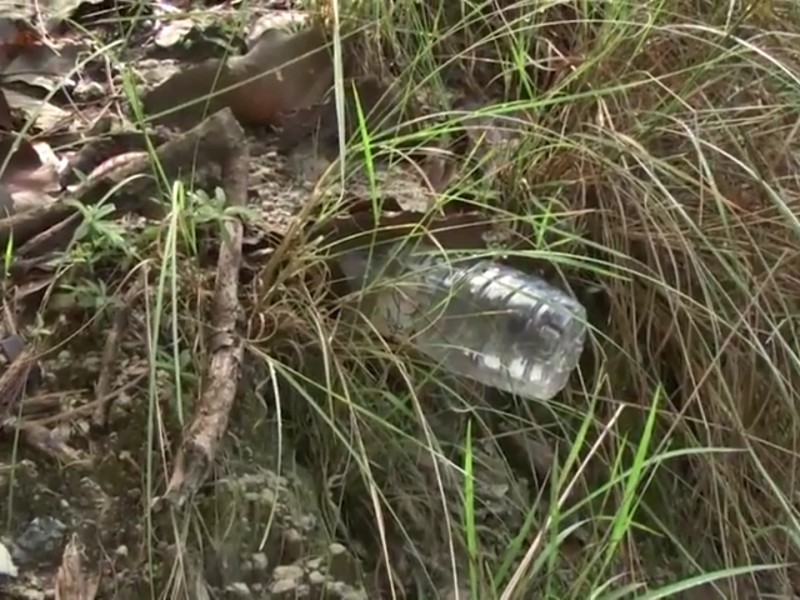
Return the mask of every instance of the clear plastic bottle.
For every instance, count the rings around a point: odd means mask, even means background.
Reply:
[[[365,300],[361,306],[375,327],[383,334],[402,337],[452,372],[518,395],[546,400],[552,398],[565,387],[583,349],[586,330],[586,311],[578,301],[541,279],[492,261],[448,258],[438,250],[419,246],[412,251],[395,245],[380,251],[353,251],[340,257],[340,265],[354,288],[365,290]]]

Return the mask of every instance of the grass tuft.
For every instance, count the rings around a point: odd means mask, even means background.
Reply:
[[[798,227],[798,146],[800,79],[795,44],[800,27],[800,13],[787,3],[621,1],[600,4],[581,2],[359,2],[349,16],[366,29],[369,52],[442,112],[438,116],[458,130],[453,110],[471,100],[485,119],[469,130],[498,134],[506,144],[495,144],[474,176],[454,179],[444,198],[466,198],[513,241],[512,260],[543,265],[587,305],[593,330],[591,349],[562,399],[545,406],[487,394],[415,360],[414,352],[382,342],[368,324],[319,312],[316,297],[295,298],[291,312],[313,379],[321,383],[313,393],[293,375],[291,386],[309,402],[325,477],[337,479],[331,490],[340,515],[362,485],[371,501],[377,547],[402,581],[472,591],[475,597],[621,598],[696,597],[744,598],[790,596],[800,590],[796,572],[800,526],[796,505],[799,364],[796,343]],[[511,447],[525,446],[537,434],[555,451],[547,491],[533,486],[507,505],[512,514],[491,514],[492,473],[508,480],[537,480],[532,458],[515,460]],[[474,166],[464,158],[461,173]],[[482,469],[481,460],[500,461]]]

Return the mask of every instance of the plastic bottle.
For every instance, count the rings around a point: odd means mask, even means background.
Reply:
[[[352,251],[342,256],[339,262],[352,287],[366,292],[362,308],[378,331],[383,334],[402,337],[452,372],[518,395],[545,400],[550,399],[564,388],[583,351],[586,328],[586,311],[579,302],[541,279],[492,261],[471,259],[451,259],[431,247],[402,248],[397,244],[381,250]]]

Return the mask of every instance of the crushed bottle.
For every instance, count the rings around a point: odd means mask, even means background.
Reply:
[[[406,338],[418,349],[454,373],[520,396],[548,400],[564,388],[582,353],[586,332],[586,310],[578,301],[541,279],[493,261],[471,258],[453,259],[430,247],[405,248],[397,244],[387,248],[349,252],[340,257],[339,264],[354,290],[365,290],[365,300],[361,307],[377,330],[386,335]]]

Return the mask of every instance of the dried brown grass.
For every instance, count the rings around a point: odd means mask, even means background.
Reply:
[[[545,239],[557,240],[563,230],[576,257],[591,258],[605,270],[571,267],[564,272],[590,305],[596,331],[593,356],[564,398],[564,405],[579,411],[599,398],[598,426],[623,403],[634,417],[623,420],[604,449],[605,474],[626,449],[621,440],[634,439],[654,398],[664,391],[653,458],[684,449],[684,456],[667,460],[642,498],[641,519],[662,535],[654,551],[644,532],[630,530],[620,566],[636,579],[650,581],[664,570],[680,578],[747,565],[789,564],[776,570],[730,580],[715,591],[729,598],[800,594],[800,516],[797,509],[800,359],[797,350],[800,250],[800,71],[800,12],[788,2],[613,2],[587,15],[583,2],[490,2],[470,17],[458,12],[450,2],[361,3],[363,23],[375,22],[372,38],[395,70],[410,69],[418,78],[475,95],[487,111],[502,115],[514,100],[528,117],[528,132],[494,186],[503,190],[504,209],[515,209],[518,239],[536,237],[537,215],[549,204],[565,210]],[[513,59],[523,49],[530,57],[521,68]],[[570,589],[568,597],[585,597],[586,590]]]

